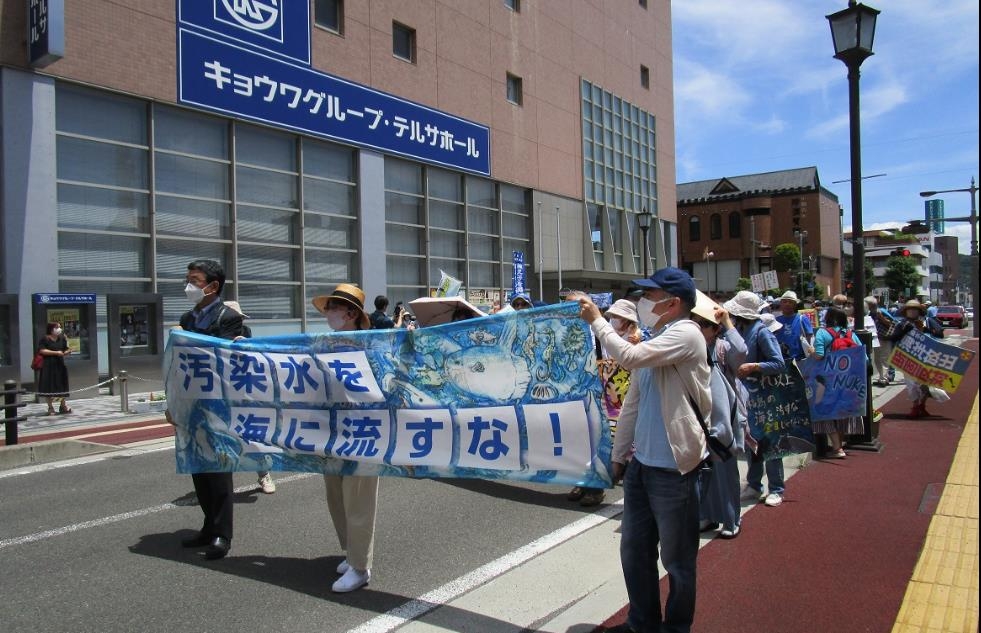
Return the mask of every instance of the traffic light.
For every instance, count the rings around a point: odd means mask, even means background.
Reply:
[[[890,255],[894,257],[911,257],[911,252],[909,248],[897,248],[891,251]]]

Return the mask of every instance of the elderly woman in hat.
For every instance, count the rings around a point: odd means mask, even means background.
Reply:
[[[331,585],[334,592],[341,593],[354,591],[368,584],[370,580],[379,478],[374,476],[330,475],[324,474],[328,509],[341,547],[345,550],[346,557],[335,570],[342,576]],[[338,285],[330,295],[318,296],[312,300],[313,306],[326,317],[327,323],[335,333],[370,329],[369,315],[364,310],[364,292],[356,286],[347,283]]]
[[[892,340],[899,341],[914,329],[934,338],[943,338],[943,327],[934,319],[927,316],[926,307],[915,299],[911,299],[904,304],[900,311],[901,320],[894,333]],[[906,391],[908,396],[914,402],[908,417],[915,418],[925,417],[930,415],[924,406],[926,402],[931,396],[945,402],[950,397],[941,389],[935,387],[933,392],[929,386],[917,382],[905,376]]]
[[[776,375],[785,370],[785,363],[775,336],[760,320],[759,308],[763,305],[763,301],[754,293],[745,290],[739,292],[722,306],[732,317],[736,329],[745,342],[747,350],[746,361],[738,367],[736,374],[741,381],[758,380],[764,375]],[[756,499],[763,500],[767,506],[775,507],[781,504],[784,491],[784,472],[782,458],[763,460],[761,455],[750,453],[750,461],[747,476],[747,485],[740,498],[744,500]],[[762,481],[764,469],[768,478],[769,494],[764,493]]]

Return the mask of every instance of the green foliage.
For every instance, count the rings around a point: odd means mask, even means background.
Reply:
[[[741,277],[737,280],[736,287],[736,291],[745,290],[752,290],[752,283],[750,279]]]
[[[798,271],[801,263],[800,256],[800,250],[797,245],[790,243],[785,243],[779,245],[774,248],[772,262],[774,270],[779,272]]]
[[[894,257],[888,259],[884,280],[886,286],[890,289],[893,296],[906,295],[909,289],[915,289],[919,286],[920,276],[916,269],[916,265],[912,257]]]

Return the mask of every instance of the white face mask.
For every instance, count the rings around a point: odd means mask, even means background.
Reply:
[[[347,322],[345,318],[347,313],[347,309],[342,308],[338,309],[332,309],[326,312],[326,320],[329,327],[335,331],[340,331],[344,330]]]
[[[52,333],[57,336],[59,336],[61,335],[63,331],[62,328],[55,328]]]
[[[202,289],[189,282],[185,287],[184,291],[188,301],[195,305],[201,302],[205,297],[207,293]]]
[[[638,303],[638,311],[640,320],[649,330],[654,330],[664,315],[652,313],[657,305],[670,301],[675,297],[669,297],[655,301],[650,300],[643,296]]]

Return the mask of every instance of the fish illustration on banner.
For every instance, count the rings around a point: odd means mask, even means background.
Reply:
[[[811,421],[838,419],[865,414],[867,394],[867,357],[864,347],[855,347],[830,352],[822,359],[809,357],[800,363],[808,397]]]
[[[578,303],[570,302],[411,330],[384,330],[279,336],[231,341],[179,330],[171,331],[164,360],[168,407],[176,426],[177,472],[278,470],[353,475],[473,478],[611,487],[610,458],[612,443],[590,329],[578,317]]]
[[[791,454],[812,452],[815,448],[804,378],[795,364],[789,363],[781,374],[752,377],[742,381],[748,393],[747,412],[751,435],[758,442],[758,451],[764,459],[779,458]]]

